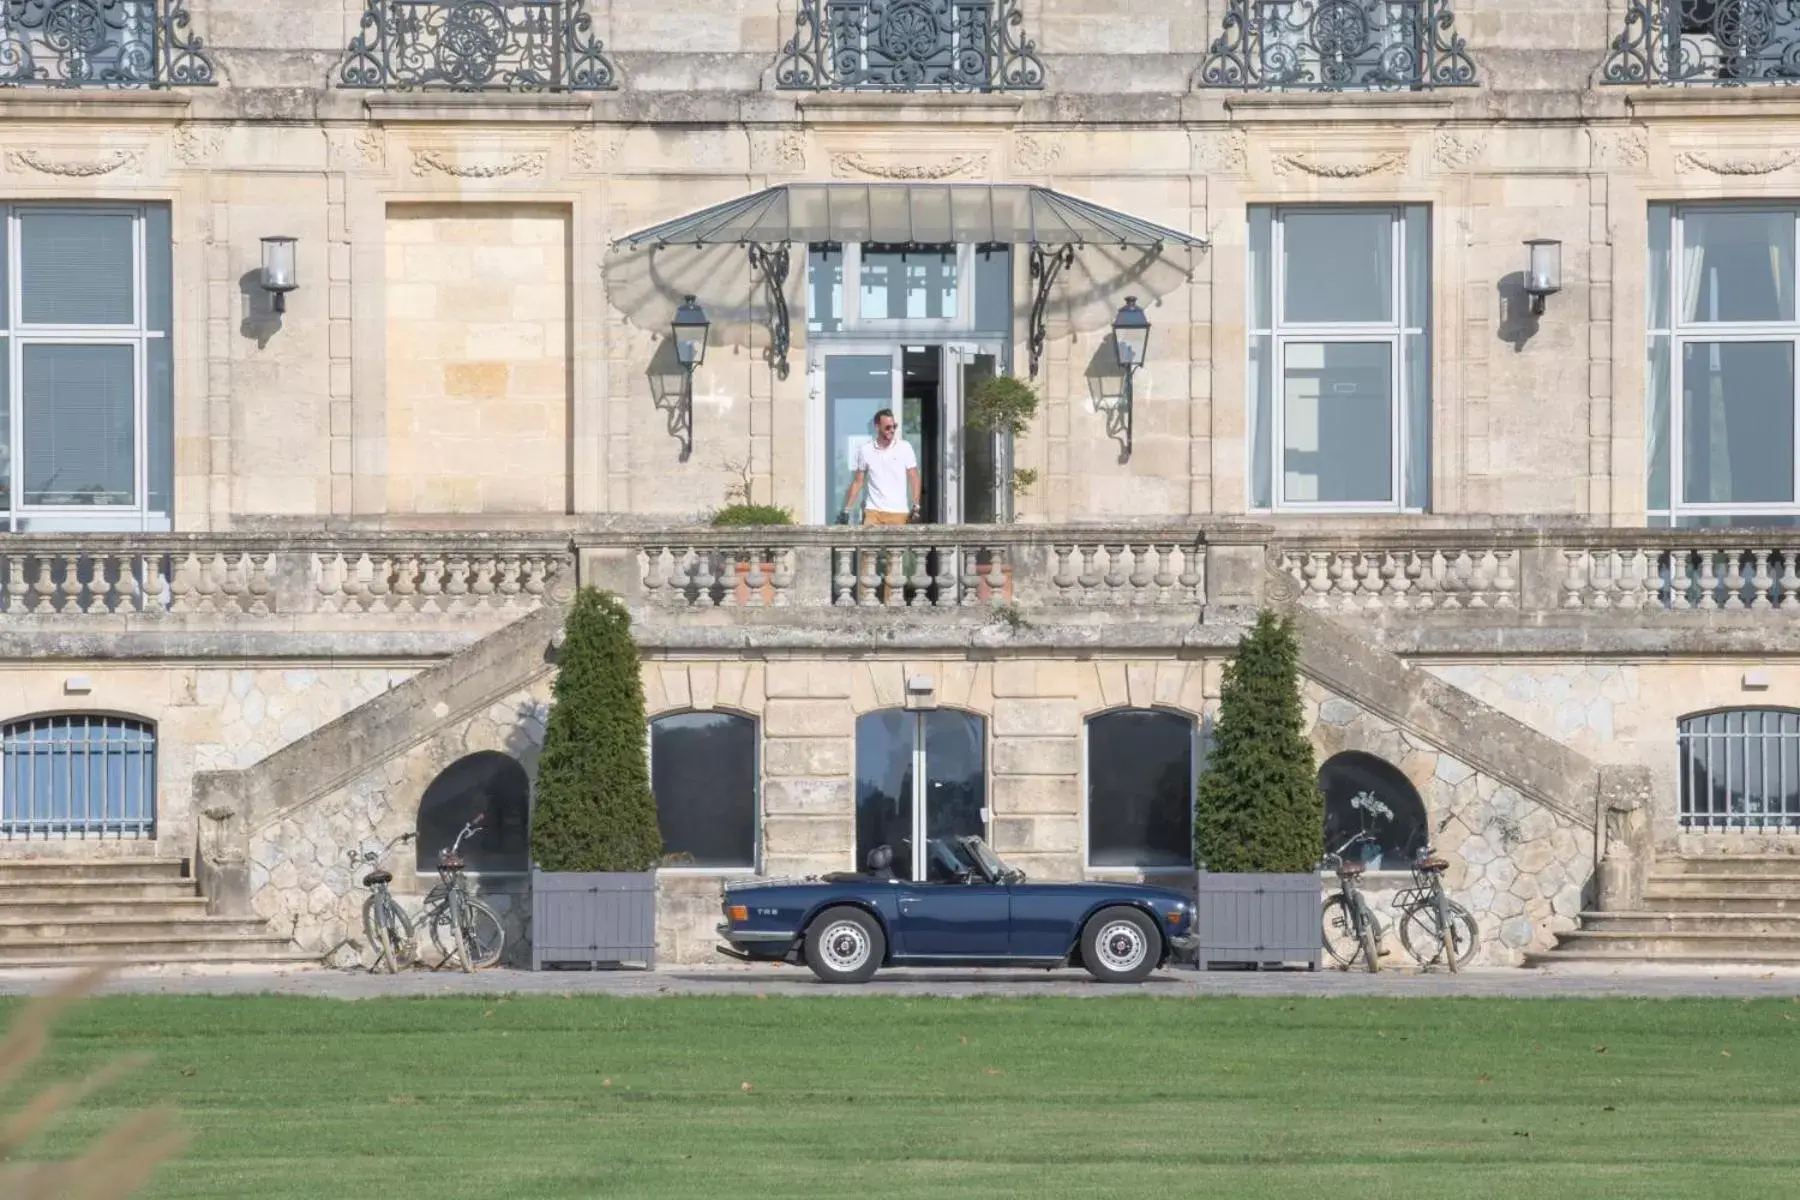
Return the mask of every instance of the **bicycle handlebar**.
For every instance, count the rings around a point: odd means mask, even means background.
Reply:
[[[417,834],[410,831],[401,834],[387,843],[377,851],[371,851],[351,849],[346,853],[351,864],[364,863],[376,864],[386,856],[397,845],[414,840]]]

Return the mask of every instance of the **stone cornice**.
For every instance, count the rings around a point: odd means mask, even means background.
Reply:
[[[111,124],[145,122],[175,124],[187,118],[192,101],[187,93],[175,91],[76,90],[17,88],[0,90],[0,125],[22,122]]]
[[[363,105],[370,119],[379,124],[543,124],[573,126],[587,123],[594,117],[593,99],[584,96],[530,93],[384,93],[367,96]]]

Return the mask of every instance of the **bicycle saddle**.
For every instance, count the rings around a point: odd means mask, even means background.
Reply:
[[[1342,877],[1354,877],[1363,874],[1366,870],[1366,864],[1359,862],[1347,861],[1339,864],[1336,868],[1336,874]]]
[[[1438,857],[1431,857],[1420,860],[1417,865],[1419,870],[1428,871],[1441,871],[1447,869],[1449,864],[1445,859]]]
[[[385,870],[376,870],[365,875],[362,880],[363,886],[368,887],[391,882],[393,878],[392,873]]]

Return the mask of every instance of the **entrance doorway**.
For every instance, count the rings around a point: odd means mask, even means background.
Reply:
[[[1007,520],[1010,489],[1002,488],[1000,470],[1009,452],[1002,433],[966,428],[964,399],[983,380],[998,374],[1003,350],[997,342],[832,342],[812,354],[813,429],[819,431],[809,489],[810,516],[818,524],[835,520],[848,490],[858,449],[874,438],[874,416],[884,408],[898,416],[901,436],[911,445],[921,471],[921,519],[933,524],[996,523]],[[860,524],[861,512],[854,512],[851,521]]]
[[[856,787],[857,861],[860,866],[876,846],[890,846],[894,873],[899,878],[920,883],[933,878],[930,839],[985,835],[987,816],[985,793],[985,720],[978,715],[945,709],[917,712],[889,708],[859,717],[856,732]]]

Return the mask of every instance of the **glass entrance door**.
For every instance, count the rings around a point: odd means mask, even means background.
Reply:
[[[987,816],[985,800],[985,719],[955,710],[910,711],[890,709],[867,714],[858,719],[856,738],[857,861],[860,867],[875,847],[887,844],[893,855],[893,871],[898,878],[922,883],[934,878],[930,840],[984,835]]]
[[[948,512],[963,524],[1000,524],[1010,519],[1011,488],[1003,485],[1010,477],[1010,438],[1003,432],[971,428],[967,422],[968,399],[980,385],[1000,372],[1001,354],[998,344],[954,343],[943,346],[945,426],[951,431],[949,452],[944,455],[946,467],[944,485]]]

